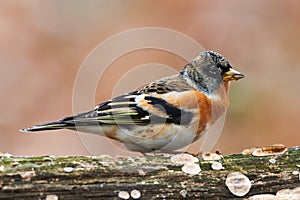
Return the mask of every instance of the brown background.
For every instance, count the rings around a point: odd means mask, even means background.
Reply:
[[[300,61],[300,1],[288,0],[284,1],[264,0],[243,1],[233,0],[224,1],[196,0],[149,0],[139,1],[130,0],[92,1],[52,0],[41,1],[1,0],[0,5],[0,90],[1,94],[0,105],[0,152],[7,152],[20,155],[39,155],[43,154],[66,155],[77,155],[88,154],[75,132],[65,130],[52,132],[44,132],[36,134],[21,134],[17,130],[36,124],[57,119],[72,114],[72,93],[76,74],[83,60],[94,47],[109,37],[122,31],[145,26],[170,28],[190,36],[205,47],[223,54],[240,71],[246,74],[247,78],[232,85],[230,94],[231,104],[222,134],[215,148],[224,153],[240,152],[243,148],[278,143],[282,143],[288,146],[299,145],[300,133],[300,122],[299,118],[300,104],[299,98],[300,92]],[[107,75],[101,78],[94,102],[100,102],[111,98],[115,84],[122,75],[131,68],[142,63],[156,62],[171,66],[178,71],[187,61],[162,51],[142,50],[122,57],[112,64],[113,70],[107,70]]]

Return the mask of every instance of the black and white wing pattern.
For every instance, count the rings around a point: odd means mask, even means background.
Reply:
[[[181,83],[180,87],[173,83],[180,82],[173,77],[166,79],[162,79],[157,82],[153,82],[149,84],[142,89],[119,96],[96,106],[94,110],[78,114],[74,116],[67,117],[57,121],[35,126],[23,130],[24,132],[31,131],[49,130],[65,128],[68,129],[74,129],[82,127],[96,126],[115,125],[126,126],[137,125],[160,124],[168,123],[179,124],[188,124],[192,119],[194,115],[190,111],[179,108],[169,102],[166,97],[171,93],[178,93],[186,91],[189,86]]]

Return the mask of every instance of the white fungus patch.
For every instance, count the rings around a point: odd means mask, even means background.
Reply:
[[[276,159],[272,158],[270,160],[269,158],[269,162],[272,164],[275,164],[276,163]]]
[[[192,175],[196,175],[200,173],[201,171],[201,169],[199,165],[194,163],[187,163],[182,166],[182,171],[187,174]]]
[[[130,197],[129,193],[126,191],[121,191],[118,193],[118,197],[121,199],[129,199]]]
[[[226,181],[225,183],[231,193],[237,196],[241,197],[245,195],[249,192],[251,187],[251,183],[248,177],[239,172],[232,172],[227,175]]]
[[[29,180],[33,177],[36,176],[36,175],[35,171],[27,171],[25,172],[19,172],[19,175],[23,178],[21,179],[25,179]]]
[[[285,145],[279,144],[273,144],[275,145],[271,145],[259,148],[254,148],[253,152],[252,153],[253,156],[264,156],[279,155],[283,154],[287,151],[287,147],[286,149]]]
[[[293,189],[287,189],[279,190],[276,194],[277,199],[289,199],[293,200],[296,199],[294,200],[300,199],[300,187],[297,187]]]
[[[251,155],[252,153],[256,148],[252,148],[250,149],[244,149],[242,152],[243,155]]]
[[[300,187],[295,187],[297,188],[292,189],[292,193],[294,197],[296,197],[300,199]]]
[[[142,169],[138,169],[138,174],[141,176],[145,176],[146,174],[146,172]]]
[[[140,191],[135,189],[136,190],[132,190],[130,193],[130,196],[134,199],[139,199],[141,196],[141,192]]]
[[[1,165],[0,168],[0,172],[4,172],[5,171],[5,167]]]
[[[264,151],[262,148],[257,148],[253,150],[252,155],[255,156],[266,156],[273,155],[269,153]]]
[[[170,159],[171,163],[175,164],[176,165],[183,165],[187,163],[191,163],[198,162],[199,160],[198,158],[186,153],[180,153],[182,154],[177,154],[172,156]]]
[[[254,195],[249,198],[249,200],[278,200],[275,195],[269,194],[260,194],[258,195]]]
[[[275,144],[271,145],[263,147],[257,147],[249,149],[244,149],[242,152],[243,155],[263,156],[279,155],[283,154],[287,151],[287,147],[286,149],[285,145],[279,144]]]
[[[223,156],[216,153],[206,152],[207,153],[203,153],[202,156],[203,160],[207,160],[205,161],[210,160],[219,160],[223,159]]]
[[[75,169],[72,167],[64,167],[63,171],[67,173],[69,173],[73,171]]]
[[[295,169],[292,173],[293,175],[297,175],[298,177],[299,182],[300,180],[300,172],[296,170]]]
[[[59,199],[57,195],[47,195],[46,198],[46,200],[58,200]]]
[[[52,158],[47,156],[48,157],[45,157],[41,160],[46,161],[52,162],[54,160]]]
[[[283,189],[278,191],[277,190],[276,196],[280,198],[288,198],[290,196],[291,192],[291,190],[289,189]]]
[[[186,198],[187,194],[187,191],[184,189],[179,192],[182,197],[185,198]]]
[[[5,153],[4,152],[3,157],[10,158],[14,155],[11,154],[9,153]]]
[[[12,166],[18,166],[20,163],[16,161],[12,163]]]
[[[223,166],[222,163],[218,162],[212,162],[211,164],[211,168],[214,170],[221,170],[225,168]]]
[[[294,175],[298,175],[299,173],[299,171],[296,171],[296,170],[291,173]]]

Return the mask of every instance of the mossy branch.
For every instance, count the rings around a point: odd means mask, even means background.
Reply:
[[[201,166],[201,172],[194,176],[186,174],[182,170],[182,165],[176,165],[170,161],[170,155],[151,155],[135,157],[120,156],[115,158],[105,156],[53,157],[55,156],[31,157],[16,157],[2,156],[0,159],[0,199],[96,199],[117,199],[119,194],[123,199],[130,198],[130,192],[134,191],[136,195],[132,193],[132,197],[138,198],[140,193],[142,199],[160,199],[164,198],[169,199],[187,198],[206,199],[233,199],[238,197],[232,194],[225,184],[225,179],[230,172],[240,172],[247,176],[252,182],[251,191],[242,198],[264,193],[275,194],[278,190],[295,188],[300,186],[299,174],[296,172],[300,170],[300,150],[297,148],[292,148],[282,155],[274,156],[254,157],[256,156],[238,154],[226,156],[220,161],[225,169],[219,170],[211,170],[211,161],[205,161],[199,157],[199,162],[195,162]]]

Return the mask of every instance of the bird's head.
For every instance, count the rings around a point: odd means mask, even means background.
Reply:
[[[200,90],[209,94],[213,93],[216,90],[224,83],[228,83],[229,81],[238,80],[246,77],[241,73],[233,69],[229,62],[220,54],[212,51],[205,51],[195,58],[191,63],[187,64],[180,74],[184,76],[187,81],[193,86]]]

